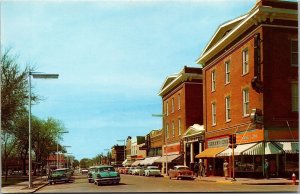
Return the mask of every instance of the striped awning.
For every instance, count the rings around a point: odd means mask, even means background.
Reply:
[[[154,162],[160,163],[167,162],[171,162],[176,159],[180,157],[182,155],[180,154],[177,154],[173,155],[163,156],[155,160]]]
[[[263,142],[259,142],[261,143],[258,143],[254,146],[243,152],[243,155],[264,155],[277,154],[281,154],[282,152],[282,150],[280,149],[275,145],[271,142],[265,142],[265,147],[263,147]]]
[[[138,166],[142,160],[138,160],[134,162],[130,165],[133,166]]]
[[[274,142],[286,153],[291,154],[295,153],[299,153],[299,142]]]
[[[215,148],[208,148],[203,151],[194,157],[197,158],[215,158],[217,154],[218,154],[226,149],[226,147],[219,147]]]
[[[242,155],[244,151],[245,151],[256,145],[258,143],[251,143],[249,144],[245,144],[237,145],[237,146],[234,150],[234,155]],[[232,148],[227,148],[227,149],[216,155],[219,156],[231,156],[232,154]]]
[[[154,157],[150,157],[146,158],[140,162],[140,165],[152,165],[155,161],[156,160],[160,158],[162,156],[158,156]]]

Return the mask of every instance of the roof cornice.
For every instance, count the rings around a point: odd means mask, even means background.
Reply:
[[[279,8],[275,8],[268,6],[257,6],[256,8],[250,11],[246,18],[245,18],[234,28],[222,39],[206,51],[204,51],[201,55],[196,61],[196,63],[200,64],[204,67],[206,62],[217,53],[220,51],[230,43],[237,37],[248,29],[253,25],[258,25],[258,23],[264,22],[268,17],[271,22],[276,18],[277,19],[288,20],[297,21],[298,19],[298,10],[285,9]]]

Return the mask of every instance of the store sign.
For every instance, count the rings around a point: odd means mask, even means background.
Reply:
[[[188,137],[184,138],[186,143],[198,142],[203,141],[204,141],[204,135],[199,135],[201,136]]]
[[[167,146],[167,154],[179,154],[180,152],[180,143],[176,144],[170,145]],[[164,153],[166,153],[166,146],[164,146]]]
[[[208,140],[208,148],[221,147],[227,147],[228,145],[228,137],[226,137],[224,138],[216,139],[212,140]]]
[[[236,138],[237,144],[240,144],[249,143],[263,141],[264,137],[264,131],[262,130],[256,130],[252,131],[248,131],[239,133],[236,134]]]

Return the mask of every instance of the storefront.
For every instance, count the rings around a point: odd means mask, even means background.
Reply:
[[[168,170],[176,165],[183,165],[183,154],[180,153],[181,143],[179,142],[175,142],[177,143],[174,143],[166,145],[163,146],[163,153],[162,157],[156,160],[155,162],[161,164],[162,169],[162,173],[167,173],[167,169]]]
[[[192,171],[195,163],[196,162],[198,162],[203,159],[199,159],[195,158],[196,155],[204,150],[204,131],[205,133],[204,127],[203,125],[195,124],[194,125],[189,127],[185,133],[184,133],[182,138],[184,146],[184,165],[189,166]]]

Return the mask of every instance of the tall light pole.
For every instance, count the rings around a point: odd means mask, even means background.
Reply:
[[[68,159],[70,158],[67,156],[74,154],[72,153],[66,153],[67,159],[67,168],[69,168],[69,164],[68,166],[69,162]]]
[[[48,74],[36,72],[33,72],[29,71],[28,74],[28,78],[29,96],[29,100],[28,104],[29,108],[29,137],[28,135],[29,143],[29,149],[28,147],[29,156],[28,160],[29,166],[28,172],[29,176],[29,183],[28,187],[31,188],[32,188],[32,177],[31,173],[32,169],[32,165],[31,148],[32,148],[31,141],[31,76],[35,79],[58,79],[59,74]]]
[[[56,154],[57,164],[57,170],[59,167],[59,158],[58,145],[58,135],[57,138],[57,150]],[[59,131],[58,134],[70,133],[69,132],[69,131]]]
[[[124,142],[124,162],[126,158],[126,149],[125,151],[126,145],[126,140],[124,139],[122,140],[116,140],[119,142]]]
[[[61,161],[62,156],[61,158],[62,154],[62,151],[59,158],[60,167],[62,162]],[[67,148],[72,146],[61,146],[65,148]]]

